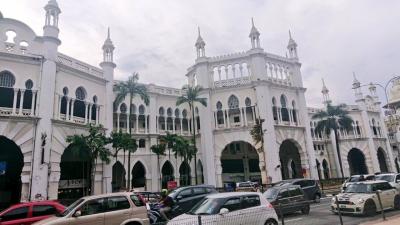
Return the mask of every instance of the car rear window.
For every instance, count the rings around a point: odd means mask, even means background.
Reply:
[[[21,207],[12,210],[4,214],[1,219],[2,219],[2,222],[7,221],[21,219],[27,218],[28,212],[28,207]]]
[[[136,206],[140,207],[145,205],[145,204],[139,197],[139,196],[133,194],[133,195],[130,196],[130,197],[132,201],[135,205]]]
[[[247,208],[259,206],[261,205],[259,196],[255,195],[253,196],[245,196],[243,199],[243,208]]]
[[[106,211],[115,211],[119,210],[128,209],[130,208],[130,206],[129,202],[127,198],[123,196],[114,196],[116,197],[112,197],[108,198],[106,206]]]
[[[34,205],[33,207],[32,216],[34,217],[50,215],[53,215],[57,213],[57,211],[54,206],[48,205]]]

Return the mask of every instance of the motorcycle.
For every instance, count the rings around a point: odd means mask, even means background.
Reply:
[[[149,215],[150,223],[153,224],[162,225],[167,224],[168,220],[167,222],[161,214],[160,211],[161,207],[162,209],[162,204],[158,203],[151,203],[153,204],[149,204],[148,217]],[[169,213],[168,212],[167,216],[170,220],[171,219],[173,218],[171,214]],[[172,208],[171,212],[173,210]]]

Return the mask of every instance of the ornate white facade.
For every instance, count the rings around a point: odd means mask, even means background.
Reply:
[[[176,106],[176,100],[183,92],[179,89],[159,86],[152,84],[146,85],[150,96],[150,104],[146,105],[140,98],[135,98],[133,108],[129,107],[128,99],[113,110],[114,95],[113,90],[115,65],[113,58],[114,47],[109,34],[103,46],[103,57],[99,67],[93,66],[58,52],[60,43],[58,23],[60,11],[56,0],[50,0],[45,7],[46,22],[41,36],[35,34],[26,24],[0,15],[0,138],[4,143],[11,140],[21,151],[21,200],[40,198],[57,199],[62,188],[73,188],[74,183],[65,185],[61,167],[64,152],[68,147],[66,136],[86,132],[88,123],[103,125],[107,133],[120,130],[126,132],[130,128],[140,147],[133,155],[131,163],[134,183],[148,190],[160,190],[160,178],[169,175],[179,181],[183,172],[181,160],[170,156],[161,157],[160,169],[157,165],[157,158],[150,150],[150,146],[156,144],[159,137],[167,132],[189,137],[193,129],[191,125],[191,114],[187,105]],[[258,180],[263,183],[276,182],[283,178],[299,177],[324,178],[338,176],[334,139],[318,137],[312,129],[315,124],[310,118],[317,109],[307,108],[303,83],[296,43],[290,34],[287,48],[289,56],[284,57],[265,52],[261,47],[260,34],[253,22],[250,34],[250,49],[244,52],[214,57],[206,57],[205,42],[199,34],[196,44],[197,58],[192,66],[188,68],[186,76],[190,85],[201,85],[204,89],[200,96],[207,98],[207,107],[196,106],[195,113],[198,150],[198,181],[203,182],[221,187],[227,182],[250,180]],[[343,132],[340,143],[346,176],[350,173],[346,157],[351,149],[358,148],[364,155],[369,174],[380,170],[376,152],[380,147],[385,152],[388,170],[395,170],[393,157],[386,134],[378,100],[375,95],[365,96],[357,94],[357,105],[348,107],[350,114],[357,123],[353,133]],[[112,192],[116,176],[121,176],[120,170],[128,170],[124,155],[121,151],[116,159],[109,164],[99,162],[96,166],[95,193]],[[249,132],[258,117],[264,120],[264,151],[257,152]],[[194,184],[194,164],[192,160],[190,176]],[[323,161],[327,169],[319,175],[317,168],[322,168]],[[85,184],[75,184],[77,189]]]

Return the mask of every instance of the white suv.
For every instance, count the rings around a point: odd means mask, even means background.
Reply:
[[[232,225],[248,224],[257,225],[278,225],[278,218],[273,207],[262,194],[253,192],[233,192],[229,193],[221,193],[208,195],[208,196],[197,204],[188,212],[175,218],[168,223],[168,225],[188,225],[197,224],[200,216],[203,224],[208,224],[223,225],[227,224]]]
[[[338,213],[337,203],[339,204],[340,211],[343,213],[356,214],[361,214],[365,215],[370,216],[374,215],[377,211],[381,211],[381,209],[377,194],[376,192],[379,191],[383,210],[390,209],[400,209],[400,197],[399,192],[386,181],[367,181],[363,182],[358,182],[352,183],[348,185],[344,192],[337,195],[338,200],[336,203],[336,197],[332,198],[331,209],[334,213]]]
[[[391,186],[395,187],[400,193],[400,174],[398,173],[386,173],[384,174],[380,174],[375,176],[375,179],[378,180],[383,180],[389,182]]]

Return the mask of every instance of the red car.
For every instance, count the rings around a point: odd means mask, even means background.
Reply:
[[[1,212],[0,213],[0,225],[29,225],[33,223],[47,218],[55,214],[63,212],[65,210],[65,206],[64,206],[59,203],[55,201],[37,201],[35,202],[19,203],[8,208]]]

